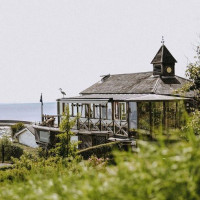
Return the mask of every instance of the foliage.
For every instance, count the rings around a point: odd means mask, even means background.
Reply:
[[[111,143],[103,144],[91,147],[78,151],[77,154],[82,156],[85,159],[87,159],[94,155],[98,158],[102,158],[100,157],[107,158],[112,157],[112,151],[118,149],[118,150],[121,149],[120,144],[120,142],[109,142]]]
[[[26,127],[24,125],[22,122],[18,122],[20,123],[17,123],[13,125],[11,125],[12,135],[13,138],[15,134],[16,133]]]
[[[70,139],[74,134],[71,130],[74,126],[77,118],[76,118],[72,120],[70,119],[70,115],[69,106],[66,106],[66,112],[63,113],[62,120],[60,124],[60,129],[61,133],[56,136],[58,139],[59,140],[57,144],[56,142],[56,146],[54,150],[52,151],[58,156],[60,156],[64,158],[67,157],[74,156],[76,155],[77,147],[78,144],[75,142],[71,142]]]
[[[186,132],[190,131],[192,130],[196,135],[200,135],[200,111],[196,110],[190,114],[189,119],[184,127],[182,127],[182,130]]]
[[[0,173],[0,199],[18,200],[19,199],[81,199],[99,199],[103,200],[112,199],[120,200],[125,199],[129,200],[132,199],[137,200],[152,199],[156,200],[181,199],[194,200],[199,199],[200,195],[199,185],[200,183],[200,150],[200,139],[194,136],[192,132],[188,132],[189,142],[183,141],[174,144],[166,145],[161,141],[157,143],[147,142],[143,141],[139,143],[138,153],[134,154],[130,152],[115,152],[115,165],[106,165],[103,159],[99,159],[95,157],[91,157],[88,161],[81,161],[73,160],[70,162],[66,159],[55,157],[45,160],[25,154],[19,159],[14,159],[14,168]]]
[[[2,160],[2,150],[3,148],[1,147],[4,147],[4,160],[7,161],[11,161],[11,157],[17,158],[21,158],[20,157],[23,153],[23,149],[20,147],[12,143],[8,137],[7,136],[3,136],[0,140],[0,160]]]

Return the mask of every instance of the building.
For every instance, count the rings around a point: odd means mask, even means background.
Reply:
[[[108,139],[113,140],[131,138],[137,136],[137,133],[152,136],[155,130],[161,127],[163,131],[170,128],[178,128],[182,125],[181,116],[184,107],[193,103],[194,92],[190,91],[183,96],[175,91],[189,82],[187,79],[180,77],[175,74],[176,60],[163,43],[159,50],[151,62],[153,71],[148,72],[110,75],[110,74],[103,76],[102,79],[93,85],[81,92],[79,96],[67,98],[62,98],[57,100],[58,124],[61,120],[62,114],[65,110],[66,105],[68,105],[70,110],[70,114],[72,118],[76,117],[78,113],[80,115],[73,130],[78,136],[81,141],[80,148],[84,148],[98,144],[105,143]]]
[[[34,128],[30,125],[28,126],[27,126],[23,129],[16,133],[15,137],[18,141],[19,143],[30,147],[36,148],[38,147],[38,143],[37,145],[35,138],[35,133]]]

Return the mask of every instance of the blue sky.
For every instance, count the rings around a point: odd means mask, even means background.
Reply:
[[[32,102],[39,102],[40,94],[42,91],[44,101],[54,101],[61,96],[59,88],[63,88],[67,96],[78,95],[78,93],[100,79],[100,75],[108,74],[129,73],[148,71],[152,71],[151,61],[161,45],[161,37],[164,36],[165,40],[165,44],[178,62],[176,65],[176,75],[184,76],[187,63],[192,61],[195,54],[195,47],[200,41],[200,0],[125,0],[28,0],[0,0],[0,67],[1,71],[0,76],[0,103]]]

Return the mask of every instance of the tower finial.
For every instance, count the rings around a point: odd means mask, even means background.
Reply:
[[[164,36],[162,36],[162,41],[161,42],[163,46],[165,41],[164,40]]]

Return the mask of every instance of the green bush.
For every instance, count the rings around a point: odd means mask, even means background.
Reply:
[[[117,150],[121,149],[120,144],[120,142],[110,142],[110,143],[98,145],[96,146],[90,147],[86,149],[80,150],[77,154],[82,156],[84,159],[88,159],[89,158],[93,155],[97,156],[99,158],[104,157],[102,158],[112,157],[111,152],[115,149],[119,149]]]
[[[11,157],[17,158],[21,158],[20,157],[23,153],[23,149],[20,147],[12,143],[7,136],[4,136],[4,137],[0,139],[0,160],[2,160],[2,150],[3,150],[2,146],[4,146],[4,160],[7,161],[11,161]]]
[[[73,160],[70,162],[58,157],[50,158],[46,160],[23,155],[20,160],[16,160],[14,169],[0,172],[0,188],[0,199],[18,200],[19,199],[30,199],[34,200],[39,199],[83,199],[91,200],[95,199],[108,200],[112,199],[121,200],[127,199],[142,200],[150,199],[159,200],[166,200],[181,199],[194,200],[200,198],[200,175],[199,171],[200,167],[200,140],[190,135],[188,142],[184,141],[172,144],[168,146],[164,145],[162,141],[156,143],[140,142],[137,155],[130,152],[114,152],[116,165],[111,165],[105,166],[103,161],[93,158],[92,161],[84,161],[78,162]]]

